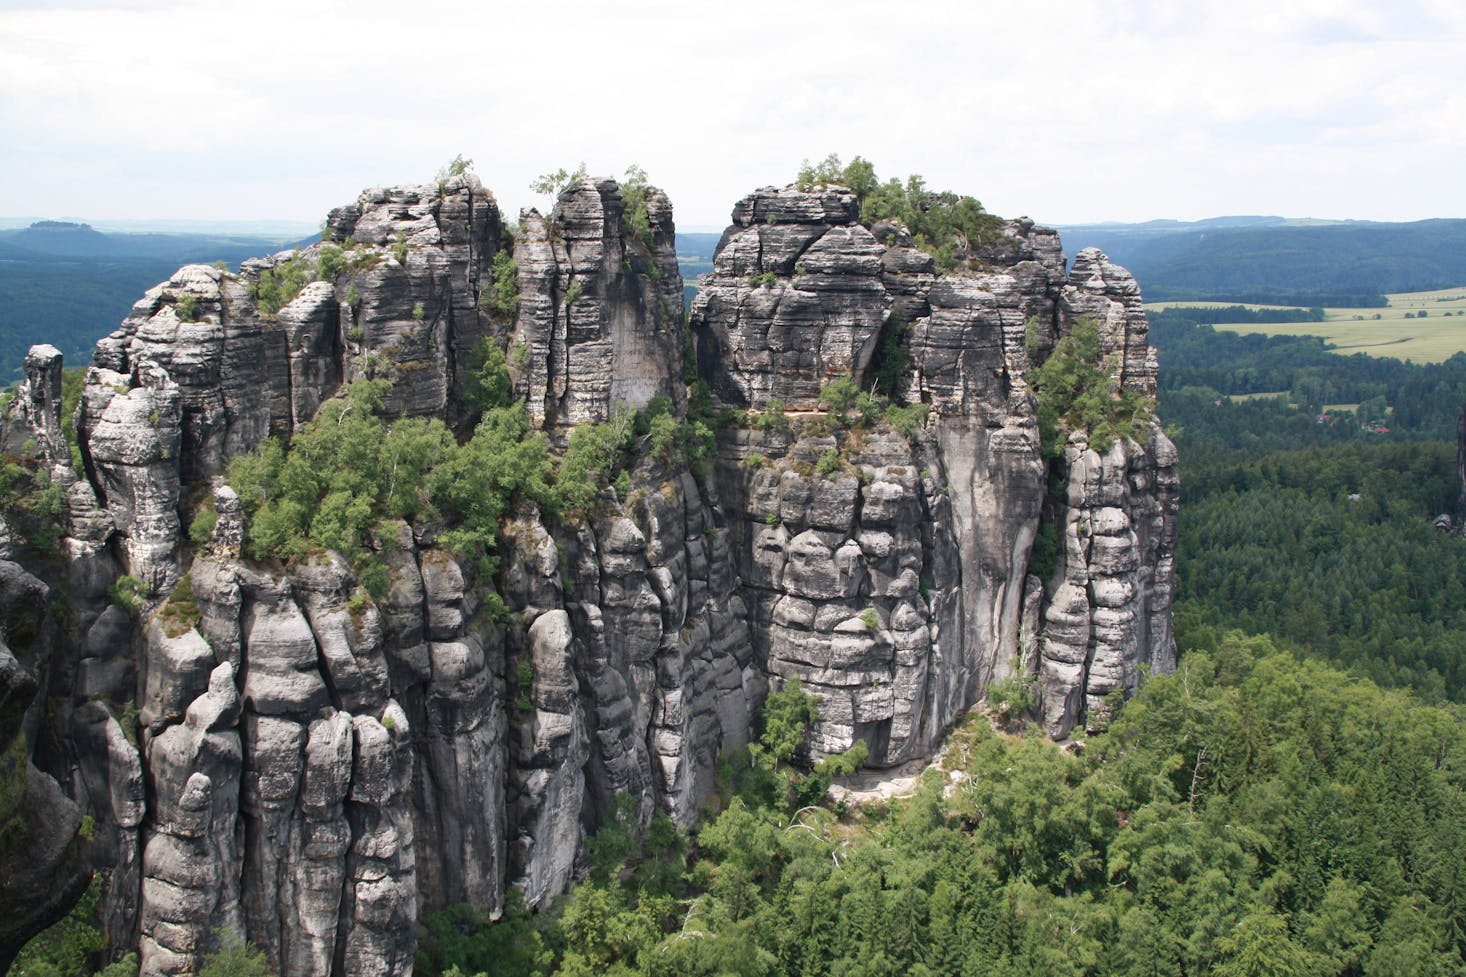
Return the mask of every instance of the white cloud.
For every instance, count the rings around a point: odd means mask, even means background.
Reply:
[[[1161,0],[1051,6],[918,0],[904,5],[756,0],[736,5],[641,0],[616,4],[546,0],[534,4],[418,2],[63,3],[0,6],[0,213],[64,213],[106,217],[316,217],[369,184],[427,179],[441,162],[462,151],[509,210],[536,202],[526,187],[535,174],[584,159],[593,171],[615,173],[637,161],[672,195],[682,225],[720,225],[737,197],[760,185],[786,181],[803,157],[862,153],[887,174],[922,171],[931,184],[972,192],[997,212],[1067,221],[1250,212],[1389,218],[1463,215],[1466,198],[1450,171],[1466,150],[1465,11],[1448,0],[1386,5],[1380,0],[1236,0],[1228,3]]]

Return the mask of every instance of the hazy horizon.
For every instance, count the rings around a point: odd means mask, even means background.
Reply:
[[[319,231],[319,220],[250,218],[205,220],[201,219],[113,218],[92,220],[84,216],[0,215],[0,232],[24,229],[41,220],[85,225],[97,232],[119,234],[188,234],[229,233],[242,236],[303,238]],[[1189,221],[1158,217],[1134,221],[1103,221],[1083,222],[1035,219],[1042,225],[1058,228],[1120,229],[1140,227],[1149,224],[1172,224],[1180,229],[1219,220],[1245,220],[1280,221],[1293,226],[1386,223],[1413,223],[1417,221],[1395,222],[1362,220],[1354,218],[1322,218],[1251,214],[1218,214]],[[728,225],[685,225],[678,221],[678,234],[721,234]],[[1418,220],[1464,219],[1433,217]],[[1253,226],[1244,224],[1239,229]]]
[[[1445,0],[1182,3],[1177,0],[1138,0],[1060,10],[923,0],[896,9],[863,0],[789,7],[764,0],[707,10],[655,0],[610,5],[558,0],[507,10],[426,0],[411,10],[373,0],[302,5],[266,0],[241,9],[185,0],[0,0],[0,123],[9,143],[0,163],[0,211],[88,221],[259,220],[314,223],[369,186],[426,181],[457,153],[469,157],[507,215],[544,202],[527,188],[538,174],[584,161],[593,173],[615,175],[636,162],[671,196],[681,228],[722,228],[735,201],[755,188],[791,181],[803,159],[863,154],[883,177],[922,173],[931,187],[973,194],[994,213],[1068,225],[1259,214],[1398,221],[1466,215],[1466,194],[1455,174],[1466,149],[1466,7]]]

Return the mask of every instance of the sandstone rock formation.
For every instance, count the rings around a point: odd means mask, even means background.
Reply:
[[[659,189],[633,186],[625,191],[642,199],[648,231],[627,233],[627,201],[615,181],[586,179],[569,186],[559,197],[548,218],[531,209],[522,215],[514,253],[519,275],[519,314],[513,339],[528,352],[520,380],[531,416],[549,428],[609,420],[618,404],[640,409],[659,394],[680,403],[686,395],[675,355],[682,349],[682,284],[676,261],[671,203]]]
[[[898,397],[931,408],[924,432],[914,439],[867,439],[846,457],[852,471],[835,478],[810,476],[811,463],[840,446],[827,435],[726,437],[720,485],[736,485],[749,457],[776,459],[742,486],[739,571],[755,600],[755,642],[771,674],[800,679],[823,700],[820,747],[833,752],[865,740],[873,763],[896,763],[931,752],[941,731],[993,682],[1022,677],[1037,683],[1046,731],[1062,737],[1087,716],[1098,722],[1103,696],[1136,682],[1141,664],[1164,671],[1175,665],[1169,623],[1176,498],[1174,449],[1156,428],[1143,444],[1120,441],[1101,459],[1077,440],[1061,466],[1045,465],[1029,385],[1029,349],[1043,355],[1084,316],[1095,320],[1116,384],[1154,395],[1156,367],[1134,278],[1089,248],[1066,273],[1057,235],[1026,220],[1009,223],[1001,242],[962,275],[940,275],[899,224],[860,226],[853,196],[834,187],[815,191],[760,190],[740,202],[691,311],[701,373],[724,404],[744,407],[781,399],[802,430],[820,430],[819,388],[846,375],[868,388],[885,331],[896,330],[911,367],[898,380]],[[1065,528],[1060,570],[1049,582],[1027,577],[1048,485],[1055,480],[1069,483],[1066,505],[1045,516]],[[868,607],[882,623],[869,629],[859,619]]]
[[[0,622],[5,623],[0,639],[0,901],[7,909],[0,917],[0,970],[5,970],[31,935],[63,918],[91,878],[83,853],[85,839],[78,836],[83,813],[52,776],[35,767],[33,744],[39,733],[40,707],[45,701],[59,632],[50,611],[55,599],[45,584],[10,560],[0,560]]]
[[[75,472],[61,431],[59,356],[38,347],[0,438],[9,451],[30,448],[66,492],[62,553],[70,600],[68,623],[40,653],[54,708],[22,682],[31,740],[6,739],[34,782],[57,773],[51,851],[54,876],[81,877],[75,824],[85,810],[99,826],[88,857],[113,872],[104,912],[115,944],[140,948],[144,975],[194,974],[223,932],[246,935],[282,975],[396,975],[410,971],[421,915],[459,901],[498,911],[511,884],[538,906],[555,899],[584,867],[585,841],[613,809],[689,822],[711,790],[718,755],[745,742],[767,688],[796,677],[821,700],[814,750],[836,752],[863,740],[876,767],[930,755],[943,729],[998,681],[1030,682],[1051,735],[1103,722],[1106,696],[1174,663],[1169,614],[1176,497],[1174,450],[1158,430],[1096,450],[1076,431],[1061,460],[1042,457],[1030,372],[1082,316],[1095,319],[1118,385],[1153,393],[1156,368],[1134,279],[1092,251],[1067,268],[1055,233],[1018,220],[956,275],[943,275],[898,223],[862,226],[855,197],[841,188],[760,190],[740,202],[690,316],[696,362],[716,405],[752,413],[718,432],[716,461],[698,477],[642,450],[627,478],[580,518],[556,518],[525,505],[504,524],[496,575],[451,551],[432,522],[383,522],[374,532],[390,579],[373,600],[341,555],[324,551],[280,565],[246,558],[241,500],[219,477],[230,458],[296,430],[353,378],[391,378],[386,414],[463,424],[477,347],[488,338],[506,350],[516,395],[552,444],[564,447],[572,429],[665,398],[680,417],[687,408],[681,297],[670,202],[654,187],[583,179],[565,190],[548,216],[526,210],[511,243],[492,196],[469,174],[432,186],[371,190],[329,217],[325,242],[225,270],[191,265],[145,296],[119,330],[99,342],[76,418],[83,469]],[[882,369],[896,399],[930,410],[914,428],[830,424],[819,402],[822,386],[847,376],[865,390]],[[513,316],[482,301],[500,251],[512,248],[519,297]],[[183,525],[206,496],[218,517],[207,539],[186,540]],[[1035,539],[1059,540],[1045,580],[1035,573]],[[123,582],[140,594],[141,609],[108,603]]]
[[[159,592],[169,589],[179,576],[172,549],[179,536],[176,512],[181,492],[221,471],[227,459],[249,450],[269,435],[286,438],[344,383],[362,375],[391,377],[390,407],[396,414],[462,418],[462,388],[474,348],[488,334],[488,317],[478,308],[479,286],[504,233],[496,202],[470,173],[440,185],[367,190],[351,205],[333,210],[327,221],[328,242],[243,263],[237,276],[209,266],[188,265],[139,301],[121,327],[98,343],[77,422],[85,462],[101,503],[113,520],[127,572]]]

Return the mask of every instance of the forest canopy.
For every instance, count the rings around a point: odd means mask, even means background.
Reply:
[[[806,716],[794,695],[771,701],[757,749],[725,763],[725,791],[693,836],[659,820],[638,840],[613,820],[592,849],[614,853],[553,912],[534,916],[514,899],[499,924],[466,924],[462,907],[429,919],[418,969],[422,974],[871,975],[989,974],[1082,977],[1153,975],[1459,975],[1466,938],[1466,880],[1458,855],[1466,846],[1466,737],[1459,709],[1433,708],[1316,663],[1301,663],[1268,637],[1191,629],[1177,675],[1151,677],[1106,733],[1067,750],[1034,734],[999,734],[978,714],[957,730],[942,765],[928,770],[912,798],[851,808],[816,802],[797,787],[818,768],[796,766]],[[760,757],[784,757],[793,791],[757,789]]]

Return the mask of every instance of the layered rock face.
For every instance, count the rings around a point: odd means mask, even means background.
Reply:
[[[188,265],[140,300],[120,328],[98,343],[77,422],[85,466],[115,529],[128,574],[165,593],[179,575],[172,553],[179,536],[177,513],[181,491],[219,473],[228,459],[249,450],[269,435],[286,438],[344,383],[361,376],[389,376],[393,381],[388,407],[394,414],[462,418],[462,389],[473,349],[488,333],[488,317],[477,308],[481,282],[504,233],[495,199],[469,174],[438,186],[366,190],[355,204],[332,211],[327,223],[328,242],[244,263],[237,276],[209,266]]]
[[[1134,686],[1141,664],[1167,671],[1175,663],[1169,621],[1176,501],[1174,450],[1156,428],[1145,445],[1119,442],[1101,460],[1080,437],[1061,466],[1044,464],[1028,377],[1030,349],[1042,356],[1083,317],[1094,318],[1117,384],[1154,395],[1156,365],[1135,280],[1092,248],[1080,254],[1067,274],[1056,234],[1024,220],[1009,224],[1001,240],[961,274],[941,275],[898,224],[859,225],[854,195],[830,187],[819,191],[761,190],[740,202],[691,313],[701,373],[723,404],[760,407],[779,399],[794,420],[793,436],[726,438],[720,485],[735,481],[750,457],[776,459],[757,469],[742,497],[738,567],[757,609],[755,641],[772,675],[800,677],[823,701],[819,745],[833,751],[864,739],[875,763],[893,763],[930,752],[940,731],[996,680],[1036,681],[1046,729],[1063,737],[1113,690]],[[845,376],[867,389],[879,349],[904,351],[910,366],[894,379],[898,398],[931,408],[920,435],[851,444],[844,475],[810,477],[811,462],[844,445],[821,433],[820,388]],[[1041,516],[1062,526],[1067,544],[1051,581],[1028,577]],[[1053,482],[1070,485],[1065,505],[1043,512]]]
[[[821,700],[813,748],[830,753],[863,741],[877,767],[928,755],[946,726],[1000,680],[1033,683],[1050,734],[1103,721],[1105,696],[1173,663],[1169,608],[1176,497],[1173,450],[1158,430],[1097,452],[1077,433],[1058,462],[1041,457],[1028,355],[1045,355],[1082,315],[1095,318],[1118,383],[1153,393],[1155,366],[1134,280],[1093,251],[1066,267],[1056,234],[1019,220],[962,275],[942,275],[899,224],[860,226],[855,198],[843,190],[761,190],[740,202],[691,315],[699,371],[720,405],[749,410],[754,423],[719,430],[717,462],[698,478],[638,450],[636,466],[582,518],[552,519],[525,505],[504,524],[493,580],[440,542],[441,524],[386,522],[374,531],[390,583],[374,601],[337,553],[263,565],[243,556],[243,505],[219,476],[229,458],[296,430],[353,378],[391,378],[387,414],[462,422],[476,347],[488,337],[505,349],[516,394],[555,446],[575,428],[663,398],[685,411],[684,332],[670,203],[656,188],[586,180],[568,187],[548,216],[526,210],[512,244],[519,303],[512,317],[479,302],[508,239],[492,197],[469,175],[434,186],[372,190],[329,216],[327,242],[247,264],[237,274],[191,265],[148,294],[118,331],[100,342],[76,419],[84,471],[74,472],[60,428],[59,356],[40,348],[2,435],[6,446],[30,441],[67,493],[64,552],[71,616],[41,654],[49,695],[36,695],[20,754],[56,776],[58,800],[97,819],[91,862],[112,872],[104,909],[114,945],[140,948],[144,975],[194,974],[223,932],[246,935],[286,977],[408,974],[422,914],[459,901],[498,911],[511,884],[538,906],[563,893],[584,863],[584,841],[614,812],[644,826],[659,811],[687,824],[712,789],[718,755],[744,743],[766,690],[796,677]],[[882,369],[898,400],[930,408],[916,429],[831,424],[819,406],[821,386],[847,375],[864,389]],[[209,537],[185,542],[182,526],[205,495],[218,515]],[[1042,527],[1061,543],[1047,580],[1031,572]],[[136,617],[107,600],[127,575],[148,604]],[[60,817],[59,867],[76,829]]]
[[[83,813],[52,776],[36,767],[27,741],[35,739],[40,718],[38,704],[45,701],[59,630],[51,614],[55,598],[45,584],[8,559],[0,559],[0,619],[5,626],[0,634],[0,900],[7,910],[0,918],[0,970],[6,970],[30,936],[62,918],[84,889],[90,876],[83,851],[85,839],[77,836]]]
[[[671,204],[660,190],[648,187],[627,187],[627,194],[642,198],[647,230],[628,229],[627,200],[614,180],[581,180],[562,193],[548,218],[531,209],[521,214],[521,231],[514,250],[519,280],[519,314],[513,339],[525,352],[520,384],[531,416],[547,428],[567,428],[579,423],[608,421],[619,404],[637,410],[659,395],[680,404],[686,397],[677,362],[665,360],[682,349],[682,287],[676,259]]]

